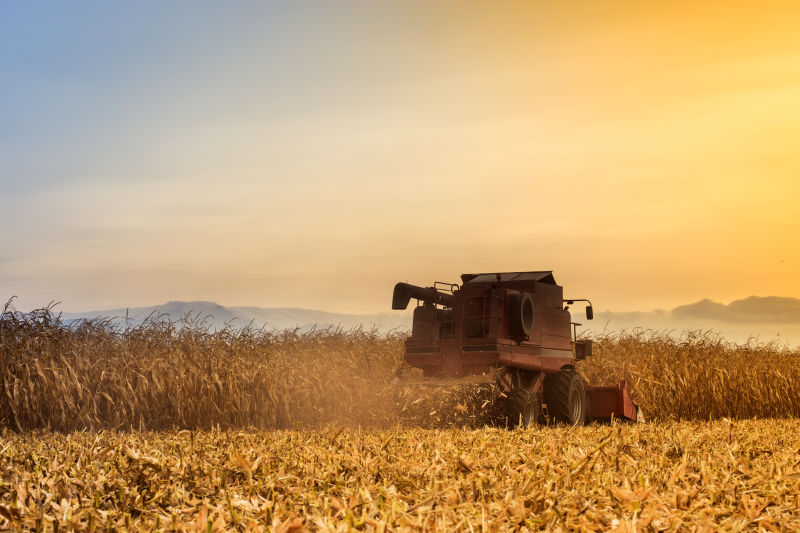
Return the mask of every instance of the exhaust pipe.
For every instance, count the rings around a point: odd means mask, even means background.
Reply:
[[[437,290],[433,287],[421,287],[401,282],[395,285],[393,293],[392,304],[392,309],[397,310],[402,310],[406,309],[411,298],[423,301],[427,303],[439,304],[445,307],[453,307],[454,298],[452,294],[444,293]]]

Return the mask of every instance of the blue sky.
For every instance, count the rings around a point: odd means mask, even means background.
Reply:
[[[136,172],[137,158],[144,161],[158,154],[162,136],[203,123],[210,108],[218,115],[230,110],[241,111],[241,101],[275,93],[271,72],[281,70],[290,59],[282,55],[281,44],[299,13],[287,13],[275,6],[253,3],[247,13],[232,15],[210,3],[161,3],[116,4],[79,2],[66,4],[5,3],[0,10],[0,60],[3,66],[2,131],[4,160],[12,164],[11,171],[3,174],[4,185],[27,190],[49,182],[63,183],[75,180],[147,179],[143,172]],[[255,47],[261,52],[256,63],[248,56]]]

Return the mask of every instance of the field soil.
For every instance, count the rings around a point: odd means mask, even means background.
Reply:
[[[491,428],[431,430],[397,427],[371,431],[331,428],[327,430],[103,432],[4,434],[0,445],[0,528],[45,530],[190,531],[248,530],[301,531],[307,530],[534,531],[637,531],[716,530],[790,531],[800,529],[800,424],[795,420],[758,420],[597,425],[580,428],[550,427],[511,431]]]

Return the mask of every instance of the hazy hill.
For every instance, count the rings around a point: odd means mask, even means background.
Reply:
[[[752,296],[724,304],[705,299],[694,303],[680,306],[670,311],[664,310],[655,310],[648,312],[614,312],[608,311],[596,312],[594,321],[587,322],[582,312],[573,315],[573,320],[584,323],[584,328],[589,328],[596,332],[607,331],[615,331],[639,327],[648,329],[681,331],[688,330],[712,330],[720,333],[726,338],[733,341],[742,342],[753,339],[760,341],[777,341],[791,347],[800,346],[800,299],[788,297],[762,297]]]
[[[357,315],[296,308],[226,307],[213,302],[201,301],[183,302],[174,301],[152,307],[126,308],[83,312],[79,313],[67,312],[62,313],[62,320],[69,321],[102,317],[113,318],[115,322],[122,324],[126,322],[130,325],[137,325],[150,316],[163,316],[175,320],[188,316],[204,319],[209,326],[219,329],[227,325],[242,327],[252,323],[256,327],[263,327],[279,329],[293,328],[308,329],[312,327],[340,327],[347,329],[360,325],[368,327],[377,326],[382,332],[397,328],[409,330],[411,323],[410,313],[401,312]]]
[[[586,322],[582,306],[572,309],[574,321],[584,324],[578,330],[598,332],[637,328],[680,331],[687,330],[713,330],[734,341],[741,342],[753,337],[763,341],[778,340],[793,346],[800,345],[800,299],[780,297],[751,297],[724,304],[705,299],[692,304],[680,306],[670,311],[666,310],[619,312],[595,310],[595,320]],[[338,326],[347,329],[360,325],[386,331],[394,329],[411,329],[411,313],[399,311],[375,314],[345,314],[298,308],[229,307],[206,301],[179,302],[173,301],[162,305],[127,309],[122,308],[78,313],[64,312],[61,317],[66,321],[86,318],[109,317],[123,325],[127,315],[128,324],[137,325],[149,316],[165,315],[174,320],[189,316],[205,319],[208,326],[219,329],[228,324],[234,327],[242,327],[251,323],[255,326],[279,329]]]

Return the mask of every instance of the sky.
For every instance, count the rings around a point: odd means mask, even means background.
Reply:
[[[387,312],[394,282],[456,281],[463,272],[552,270],[569,297],[590,297],[598,309],[633,310],[670,309],[703,299],[726,303],[752,296],[800,298],[800,4],[793,2],[311,2],[0,2],[0,211],[0,300],[16,295],[19,310],[56,302],[71,311],[152,305],[172,300],[207,300],[229,305],[308,308],[351,313]]]

